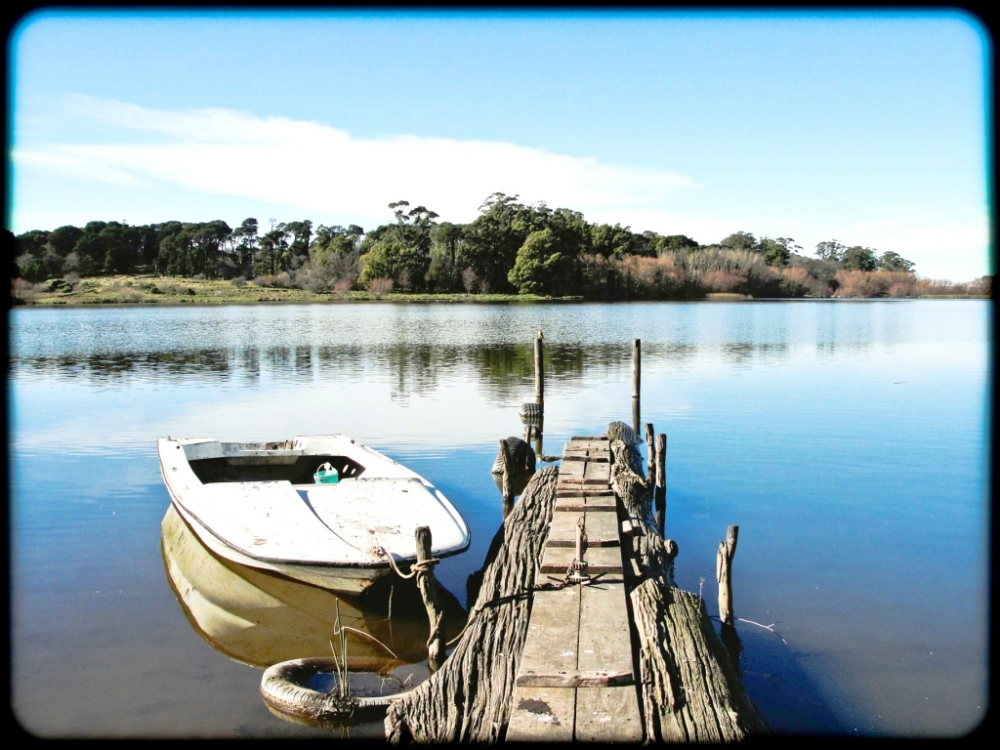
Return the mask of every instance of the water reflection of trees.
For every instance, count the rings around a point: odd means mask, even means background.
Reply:
[[[775,344],[765,343],[760,344],[740,343],[738,344],[727,344],[722,347],[722,351],[730,361],[737,365],[748,365],[756,361],[765,361],[785,358],[790,350],[786,343]]]
[[[315,346],[276,346],[147,352],[97,353],[85,356],[21,357],[10,360],[10,375],[36,375],[104,385],[127,385],[130,381],[157,382],[239,381],[241,385],[253,386],[263,378],[285,381],[388,381],[392,398],[402,400],[428,394],[448,383],[471,380],[480,387],[489,403],[510,403],[534,389],[534,343],[523,344],[495,343],[466,346],[422,344],[367,347],[355,344]],[[619,345],[609,344],[583,345],[565,344],[547,345],[545,352],[545,382],[570,387],[583,384],[585,380],[628,377],[631,367],[631,341]],[[677,363],[693,358],[699,350],[692,344],[647,345],[642,353],[645,364],[660,361]]]

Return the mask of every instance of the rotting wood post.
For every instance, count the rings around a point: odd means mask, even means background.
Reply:
[[[641,365],[641,339],[634,339],[633,343],[632,360],[632,395],[633,399],[638,399],[640,395]]]
[[[654,502],[656,526],[661,537],[665,537],[666,491],[666,461],[667,439],[663,432],[656,436],[655,451],[655,479]]]
[[[633,343],[632,358],[632,404],[633,430],[638,436],[640,429],[640,392],[641,370],[641,339],[634,339]]]
[[[428,642],[428,666],[431,673],[436,672],[442,665],[446,656],[445,635],[443,624],[443,611],[438,594],[433,568],[437,561],[431,557],[432,535],[428,526],[420,526],[415,529],[417,561],[414,566],[417,572],[416,581],[427,611],[430,628]]]
[[[738,536],[738,525],[728,525],[726,541],[720,541],[717,556],[717,580],[719,584],[719,613],[720,619],[724,625],[733,625],[734,620],[732,600],[731,568],[736,549]]]
[[[534,358],[535,380],[535,402],[543,407],[542,413],[544,416],[544,381],[543,358],[543,340],[542,333],[540,330],[534,342]]]
[[[655,463],[654,442],[654,427],[652,423],[645,423],[645,438],[647,449],[647,477],[654,476]]]

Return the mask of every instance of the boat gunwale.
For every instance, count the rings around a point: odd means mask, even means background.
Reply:
[[[202,438],[168,438],[158,439],[158,455],[162,477],[172,502],[193,527],[211,536],[213,540],[241,558],[235,562],[252,566],[255,562],[267,564],[267,568],[282,573],[284,568],[314,569],[318,576],[323,576],[325,570],[347,569],[364,570],[389,570],[390,564],[385,558],[368,561],[348,561],[296,560],[251,555],[215,532],[184,501],[180,492],[175,490],[167,475],[164,457],[167,453],[164,448],[171,443],[182,449],[180,463],[186,464],[199,488],[203,489],[207,486],[196,475],[190,465],[191,459],[184,447],[188,445],[259,445],[263,443],[241,443]],[[449,557],[467,550],[471,543],[471,531],[457,510],[438,488],[415,472],[376,450],[343,435],[298,436],[291,441],[280,441],[297,445],[312,438],[333,438],[349,441],[351,446],[361,449],[407,473],[410,477],[363,477],[369,481],[383,479],[408,479],[421,481],[429,496],[444,509],[464,538],[462,543],[443,548],[432,548],[432,554],[439,558]],[[312,455],[303,447],[292,449],[286,447],[273,451],[256,449],[263,456],[274,455],[277,450],[284,455]],[[393,563],[411,564],[416,561],[417,556],[392,553]],[[322,485],[294,485],[286,480],[274,480],[273,485],[283,484],[292,489],[318,487]],[[218,484],[240,485],[241,481]],[[228,456],[232,451],[224,451],[222,456]]]

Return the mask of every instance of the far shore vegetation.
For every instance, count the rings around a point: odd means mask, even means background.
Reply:
[[[314,226],[309,220],[280,223],[271,219],[264,232],[254,217],[234,229],[222,221],[199,223],[168,222],[137,226],[112,221],[29,231],[17,236],[5,229],[11,273],[12,304],[189,303],[309,302],[343,300],[526,301],[543,299],[622,300],[679,300],[768,298],[991,297],[992,275],[960,283],[918,277],[913,263],[895,253],[830,241],[819,242],[810,258],[790,237],[758,237],[743,230],[706,246],[687,236],[632,231],[631,227],[587,222],[580,212],[538,204],[524,205],[515,197],[496,192],[485,200],[476,219],[466,225],[439,221],[436,212],[401,201],[389,204],[396,220],[367,231],[359,226]]]

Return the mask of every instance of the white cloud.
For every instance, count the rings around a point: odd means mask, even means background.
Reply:
[[[399,135],[381,138],[359,138],[328,125],[279,117],[261,118],[230,110],[212,109],[180,112],[158,111],[120,102],[79,96],[72,99],[75,113],[130,132],[128,137],[100,144],[62,143],[20,148],[13,153],[15,162],[109,183],[160,181],[203,193],[237,196],[309,210],[366,216],[385,216],[387,203],[401,198],[429,207],[449,221],[472,221],[482,200],[497,190],[518,195],[525,201],[545,200],[549,205],[569,207],[588,215],[595,210],[628,209],[655,210],[664,206],[678,191],[693,188],[691,179],[667,171],[606,163],[592,157],[574,157],[508,143]],[[136,133],[145,137],[136,143]]]
[[[142,221],[199,220],[209,212],[224,218],[236,201],[255,202],[255,211],[284,206],[319,221],[353,222],[369,228],[390,219],[387,203],[401,199],[426,206],[448,221],[471,222],[484,198],[496,191],[519,195],[521,200],[580,210],[589,221],[627,224],[635,230],[686,234],[703,243],[714,242],[739,229],[762,235],[794,236],[808,256],[817,242],[832,238],[894,252],[915,262],[919,275],[965,281],[989,272],[989,212],[987,206],[942,206],[930,195],[926,205],[900,205],[873,195],[864,212],[882,217],[877,221],[844,221],[851,213],[841,211],[831,232],[829,220],[801,207],[830,204],[837,196],[826,195],[821,185],[806,188],[797,196],[779,196],[767,207],[728,203],[719,191],[667,170],[606,162],[596,157],[579,157],[503,142],[398,135],[365,139],[325,124],[282,117],[259,117],[227,109],[161,111],[117,101],[74,95],[66,115],[76,132],[100,133],[100,144],[78,137],[72,142],[27,143],[12,152],[18,175],[47,173],[75,178],[72,185],[91,183],[85,195],[65,180],[59,186],[62,206],[52,203],[52,190],[36,187],[13,205],[14,226],[29,221],[56,226],[106,200],[108,216],[142,214]],[[103,200],[93,182],[136,189],[123,206],[121,191]],[[168,205],[171,216],[158,215]]]

